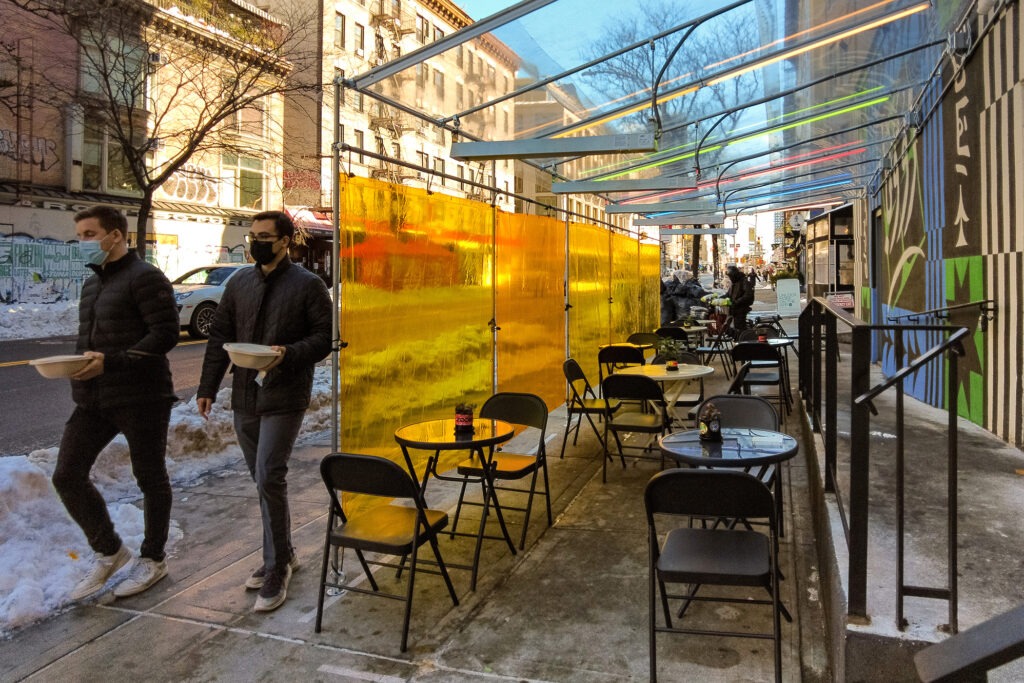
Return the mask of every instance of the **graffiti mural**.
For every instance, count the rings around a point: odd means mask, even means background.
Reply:
[[[78,245],[45,240],[39,241],[0,239],[0,300],[4,303],[50,303],[78,298],[82,282],[91,272],[86,269],[85,262],[78,249]]]
[[[206,205],[216,205],[218,201],[218,195],[217,176],[209,169],[193,164],[185,164],[160,187],[159,193],[168,199],[179,200]]]
[[[1024,441],[1024,396],[1021,323],[1024,318],[1024,301],[1019,284],[1024,277],[1024,214],[1020,206],[1024,159],[1019,142],[1022,102],[1019,95],[1024,73],[1024,53],[1001,47],[1015,42],[1020,21],[1020,6],[1009,5],[976,52],[948,63],[922,95],[921,110],[930,114],[924,125],[895,156],[900,161],[882,189],[883,235],[879,288],[882,317],[988,300],[995,301],[995,319],[982,323],[976,306],[952,312],[948,320],[932,318],[922,322],[945,323],[970,329],[956,377],[948,377],[948,367],[929,365],[906,391],[934,406],[946,406],[948,381],[954,383],[957,413],[1018,446]],[[938,332],[908,339],[906,358],[896,359],[892,337],[882,344],[883,370],[888,374],[940,341]]]
[[[18,135],[16,131],[8,129],[0,129],[0,155],[11,159],[15,161],[31,165],[45,172],[60,162],[60,158],[57,153],[57,142],[52,139],[24,134]]]

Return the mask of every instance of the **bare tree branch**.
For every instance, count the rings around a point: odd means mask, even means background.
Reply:
[[[119,164],[116,188],[141,198],[138,216],[136,249],[145,254],[145,235],[155,193],[171,178],[180,173],[218,183],[224,181],[201,169],[220,169],[220,155],[229,154],[280,164],[283,96],[309,88],[310,79],[296,79],[296,70],[318,62],[303,56],[315,54],[319,44],[315,34],[320,18],[315,3],[295,2],[288,6],[289,16],[276,16],[227,0],[180,0],[171,4],[160,0],[0,0],[0,4],[14,6],[43,23],[52,40],[35,35],[36,53],[44,53],[48,45],[64,53],[37,54],[35,104],[70,113],[71,136],[106,136],[109,166]]]

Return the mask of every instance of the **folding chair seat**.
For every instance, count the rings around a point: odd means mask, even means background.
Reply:
[[[601,419],[605,418],[609,411],[616,412],[622,406],[618,400],[609,402],[602,398],[598,398],[579,364],[576,360],[569,358],[563,364],[563,373],[568,384],[570,396],[567,401],[567,422],[562,444],[560,458],[564,458],[564,452],[570,431],[574,432],[573,439],[574,446],[576,445],[582,421],[585,417],[604,449],[604,442],[602,434],[598,429],[591,416],[596,415]],[[572,425],[573,415],[577,416],[576,427]]]
[[[778,349],[768,344],[754,341],[736,343],[731,352],[733,361],[739,363],[751,362],[751,366],[742,383],[744,393],[749,393],[752,386],[777,386],[780,415],[789,412],[788,378],[785,372],[784,362]]]
[[[646,364],[646,360],[642,350],[634,346],[622,346],[610,345],[600,349],[598,355],[599,377],[599,384],[603,384],[603,379],[618,370],[631,366],[641,366]]]
[[[514,507],[502,502],[502,511],[512,510],[524,513],[523,525],[519,548],[524,549],[535,495],[544,496],[546,507],[548,526],[552,524],[549,484],[545,445],[545,434],[548,416],[547,406],[539,396],[525,393],[504,392],[492,395],[482,406],[479,414],[481,418],[496,419],[538,430],[538,443],[535,454],[519,454],[499,449],[494,452],[489,463],[483,463],[478,453],[458,464],[457,472],[465,477],[483,478],[485,465],[491,468],[491,478],[495,481],[514,481],[530,477],[529,490],[494,484],[494,490],[528,495],[525,507]],[[463,481],[452,526],[452,532],[456,529],[463,505],[483,506],[479,502],[464,500],[467,481]],[[543,474],[543,490],[537,491],[538,474]]]
[[[767,487],[751,475],[733,470],[699,469],[669,469],[657,474],[647,484],[644,496],[648,527],[649,563],[648,577],[650,680],[657,681],[657,633],[674,633],[721,637],[730,636],[773,640],[775,681],[781,681],[781,601],[779,595],[778,532],[773,498]],[[673,624],[668,600],[683,600],[680,620],[693,601],[726,602],[771,605],[773,620],[772,633],[689,628]],[[769,534],[715,525],[700,527],[677,526],[682,517],[710,519],[728,518],[765,519]],[[696,595],[701,585],[764,587],[771,599]],[[668,530],[663,543],[659,542],[659,523],[667,527],[666,518],[674,520],[676,526]],[[687,584],[691,587],[684,593],[669,593],[669,584]],[[660,598],[663,625],[658,624],[657,603]]]
[[[392,461],[377,456],[335,453],[325,457],[320,464],[321,475],[330,497],[330,504],[319,586],[315,631],[321,632],[324,599],[326,587],[399,600],[406,602],[401,641],[401,651],[406,651],[415,579],[418,572],[439,573],[443,578],[454,605],[458,606],[458,600],[437,544],[437,536],[448,524],[447,512],[425,508],[418,485],[407,471]],[[354,550],[370,588],[363,588],[355,582],[328,582],[327,575],[330,554],[333,548]],[[409,554],[411,558],[405,595],[381,591],[369,565],[392,567],[401,571],[406,565],[405,559]],[[374,507],[361,506],[358,510],[347,515],[344,511],[343,495],[348,493],[404,500],[406,505],[385,504]],[[436,571],[419,567],[427,561],[418,559],[418,549],[425,543],[429,543],[435,559]],[[385,559],[389,557],[402,558],[401,562]],[[366,553],[374,553],[374,559],[368,559]]]
[[[671,431],[672,421],[667,412],[667,406],[661,386],[654,380],[646,376],[616,374],[605,378],[602,384],[602,395],[606,401],[610,402],[614,400],[639,402],[646,409],[642,412],[620,411],[606,419],[604,424],[605,430],[604,438],[605,452],[602,471],[602,482],[606,481],[607,462],[612,458],[609,448],[609,432],[614,438],[623,468],[626,466],[624,448],[620,434],[637,433],[650,435],[651,439],[642,447],[631,447],[642,451],[638,457],[651,459],[655,456],[649,455],[654,438]],[[664,456],[659,453],[658,457],[664,465]]]

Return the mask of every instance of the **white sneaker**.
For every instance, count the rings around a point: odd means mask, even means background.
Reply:
[[[285,565],[283,571],[279,568],[266,573],[264,584],[261,588],[253,609],[257,612],[266,612],[275,610],[284,602],[287,596],[287,589],[293,572],[289,565]]]
[[[145,591],[167,575],[167,566],[165,561],[158,561],[148,558],[136,558],[130,569],[126,578],[115,586],[113,592],[116,597],[128,597]]]
[[[70,594],[71,600],[80,600],[93,595],[101,591],[110,577],[117,571],[131,560],[133,556],[123,544],[114,555],[96,555],[96,562],[90,573],[77,584]]]

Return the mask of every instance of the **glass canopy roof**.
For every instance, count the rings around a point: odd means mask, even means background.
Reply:
[[[517,116],[514,140],[557,140],[568,137],[654,133],[657,151],[528,160],[562,181],[664,178],[666,189],[626,192],[593,191],[626,208],[609,209],[657,216],[669,211],[705,216],[841,203],[862,194],[875,183],[884,156],[928,109],[932,91],[941,87],[938,76],[954,30],[971,4],[970,0],[710,0],[695,2],[663,0],[527,0],[517,3],[494,0],[464,0],[460,3],[473,17],[479,9],[496,11],[484,19],[347,81],[348,85],[448,129],[461,141],[494,140],[495,123],[509,104],[534,109],[529,117]],[[420,62],[443,69],[445,64],[461,64],[466,43],[484,46],[507,63],[515,78],[502,78],[491,71],[466,82],[468,96],[435,98],[427,105],[443,112],[410,106],[401,84],[415,81]]]

